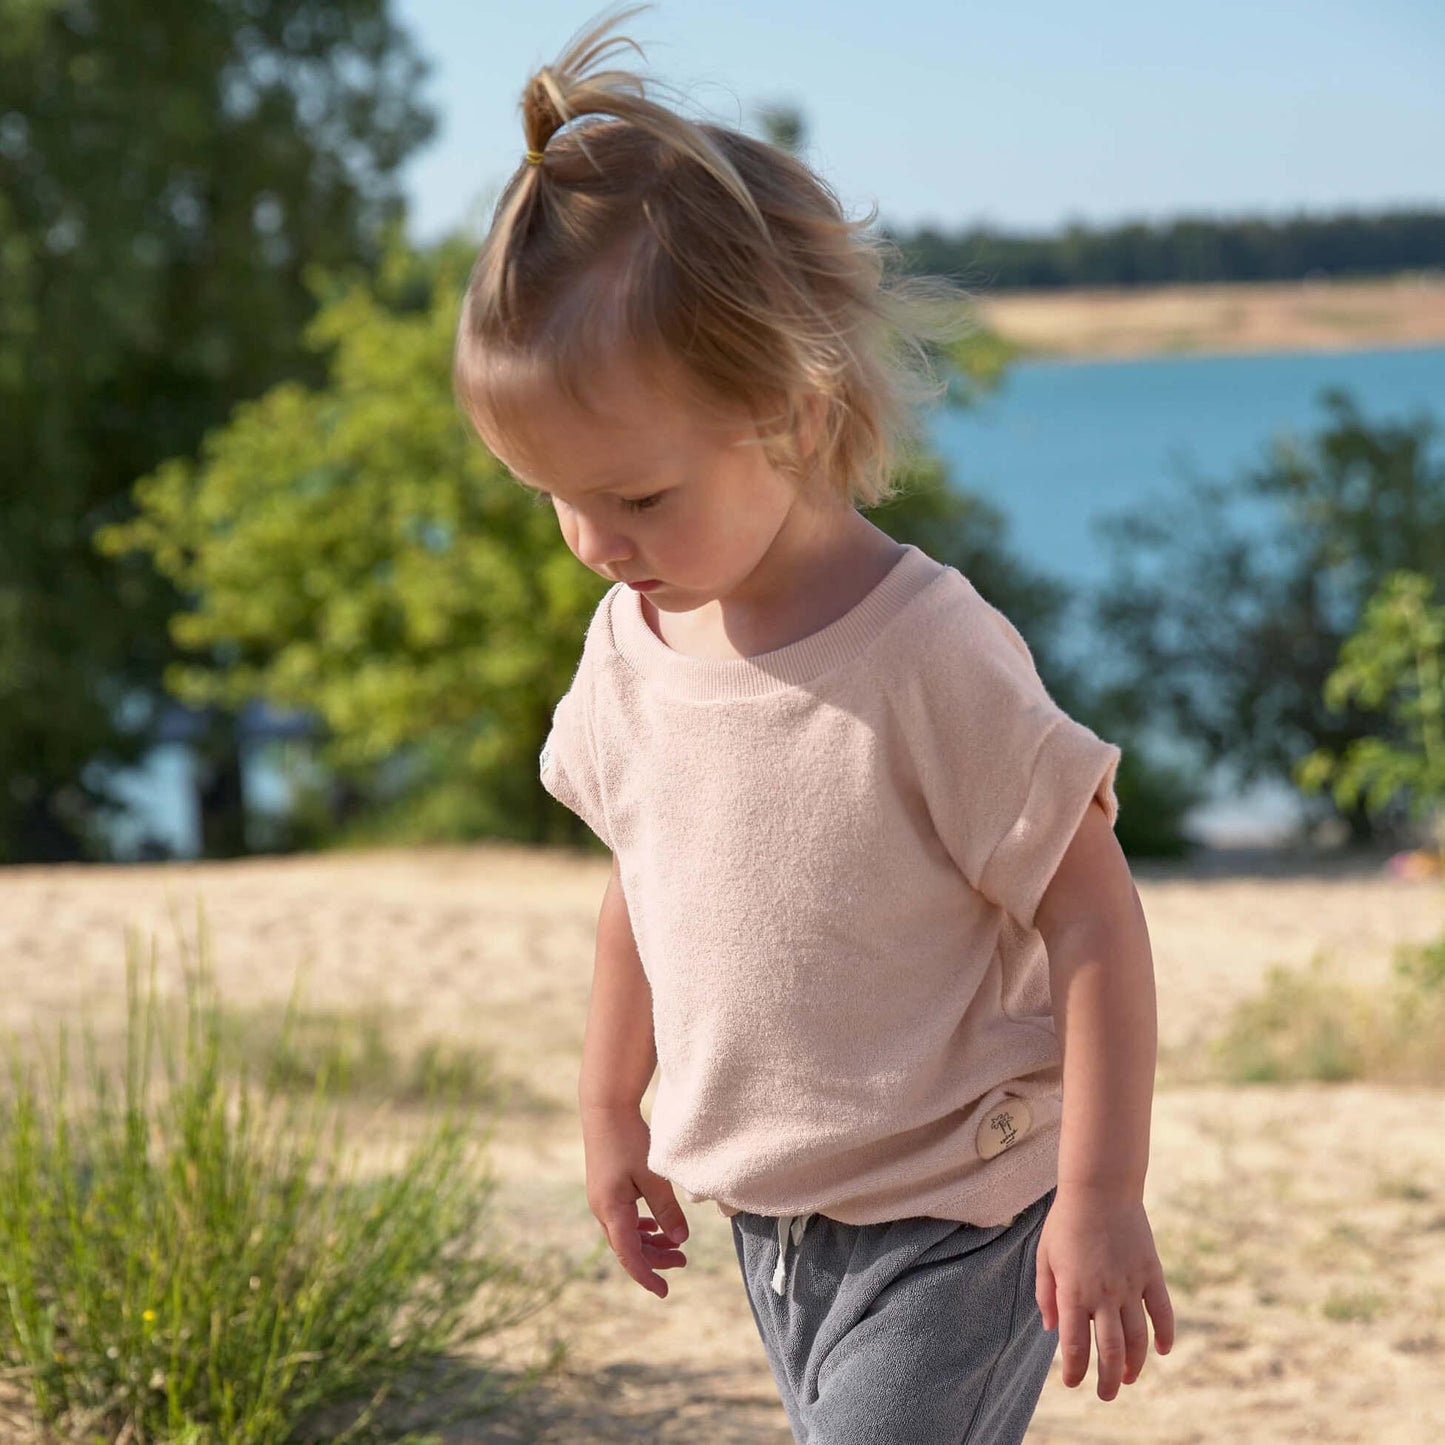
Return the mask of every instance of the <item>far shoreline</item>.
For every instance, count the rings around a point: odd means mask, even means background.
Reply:
[[[1011,348],[1017,360],[1127,360],[1166,357],[1212,357],[1424,349],[1445,346],[1445,272],[1405,272],[1389,277],[1278,282],[1063,289],[1042,291],[972,292],[977,319]]]
[[[1018,347],[1011,358],[1010,365],[1099,366],[1154,361],[1239,360],[1310,355],[1322,357],[1386,353],[1426,352],[1445,349],[1445,337],[1437,341],[1401,343],[1374,342],[1358,345],[1289,345],[1282,343],[1249,348],[1213,347],[1125,350],[1105,352],[1072,351]]]

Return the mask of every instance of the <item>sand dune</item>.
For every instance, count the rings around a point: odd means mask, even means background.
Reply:
[[[1108,1404],[1095,1397],[1096,1368],[1075,1391],[1062,1386],[1057,1358],[1029,1439],[1040,1442],[1367,1441],[1419,1445],[1445,1434],[1445,1093],[1394,1087],[1166,1087],[1157,1094],[1147,1201],[1179,1321],[1177,1346]],[[592,930],[608,867],[594,858],[484,844],[480,847],[215,864],[0,869],[0,1022],[49,1037],[86,1002],[98,1030],[118,1029],[124,1005],[123,931],[129,924],[163,939],[162,985],[178,989],[168,910],[192,926],[197,898],[210,918],[220,990],[233,1003],[283,1002],[304,962],[311,1004],[349,1008],[383,1001],[405,1035],[466,1039],[493,1051],[500,1069],[553,1108],[515,1111],[500,1122],[492,1146],[508,1233],[544,1252],[584,1257],[601,1238],[583,1197],[581,1144],[572,1107],[591,963]],[[630,1282],[608,1256],[566,1296],[561,1326],[574,1343],[567,1370],[523,1413],[447,1440],[787,1445],[790,1438],[742,1290],[727,1225],[711,1206],[690,1206],[689,1261],[662,1302]],[[1154,940],[1162,1044],[1179,1043],[1215,1028],[1233,1000],[1257,989],[1270,962],[1301,965],[1325,947],[1359,980],[1383,977],[1394,942],[1429,939],[1445,928],[1445,891],[1359,866],[1223,867],[1140,865],[1134,869]],[[537,1336],[523,1329],[507,1344],[508,1358],[527,1358]]]

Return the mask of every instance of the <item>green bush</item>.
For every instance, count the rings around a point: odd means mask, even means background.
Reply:
[[[1316,954],[1307,971],[1272,966],[1261,994],[1236,1003],[1222,1032],[1209,1043],[1208,1052],[1216,1074],[1236,1083],[1363,1080],[1425,1085],[1445,1083],[1445,937],[1430,943],[1397,947],[1389,980],[1383,989],[1366,989],[1339,978],[1326,954]]]
[[[66,1437],[236,1445],[369,1438],[380,1401],[460,1346],[520,1321],[554,1299],[563,1280],[544,1282],[506,1258],[487,1228],[494,1183],[480,1155],[486,1137],[442,1110],[395,1171],[363,1178],[342,1163],[340,1113],[330,1121],[324,1069],[309,1096],[263,1089],[258,1103],[244,1075],[229,1089],[221,1065],[222,1018],[201,939],[199,968],[187,968],[184,1049],[156,1023],[154,946],[149,992],[141,1009],[138,939],[127,945],[128,1024],[122,1085],[98,1065],[94,1037],[86,1029],[89,1095],[72,1097],[64,1028],[46,1100],[11,1040],[11,1093],[0,1105],[0,1364],[27,1389],[36,1420]],[[472,1361],[467,1374],[485,1383],[462,1408],[473,1416],[531,1387],[556,1356],[509,1386]],[[307,1435],[307,1417],[344,1405],[347,1425]],[[166,1086],[152,1086],[152,1053],[158,1039],[165,1059]]]
[[[1400,988],[1426,1002],[1445,1002],[1445,933],[1440,938],[1422,945],[1404,945],[1397,949],[1394,958],[1394,971],[1397,984]]]
[[[1269,968],[1263,992],[1236,1005],[1222,1034],[1212,1042],[1212,1056],[1230,1081],[1250,1083],[1301,1080],[1339,1081],[1361,1077],[1372,1020],[1357,994],[1333,976],[1325,955],[1315,955],[1307,971],[1293,971],[1278,965]]]

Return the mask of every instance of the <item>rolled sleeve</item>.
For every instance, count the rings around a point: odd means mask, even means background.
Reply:
[[[1062,713],[1043,734],[1032,764],[1022,805],[982,866],[977,885],[980,892],[1003,908],[1025,928],[1033,929],[1037,909],[1092,800],[1097,797],[1112,829],[1118,810],[1115,781],[1122,750],[1098,738],[1091,730]]]
[[[968,608],[906,692],[911,751],[925,803],[938,836],[971,886],[1029,930],[1033,928],[1037,909],[1093,798],[1098,797],[1112,828],[1119,808],[1114,786],[1122,751],[1064,712],[1045,689],[1025,641],[1004,615],[972,591]]]

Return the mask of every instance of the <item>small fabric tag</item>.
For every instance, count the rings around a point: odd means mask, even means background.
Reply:
[[[976,1143],[979,1155],[984,1159],[991,1159],[1007,1150],[1028,1133],[1032,1123],[1031,1109],[1024,1099],[1008,1095],[985,1115],[979,1126]]]

